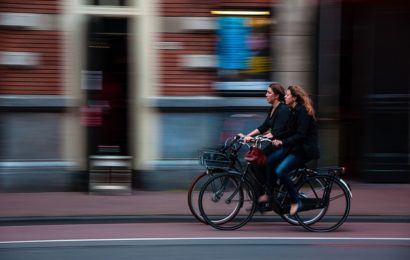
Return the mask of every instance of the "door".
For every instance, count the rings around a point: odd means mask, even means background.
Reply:
[[[128,18],[90,16],[87,22],[86,49],[86,69],[82,71],[82,87],[86,95],[86,103],[81,109],[81,123],[87,127],[87,155],[129,155],[128,124],[128,68]]]

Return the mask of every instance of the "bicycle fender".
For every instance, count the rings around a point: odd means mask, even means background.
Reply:
[[[343,179],[339,178],[340,182],[344,185],[349,192],[349,195],[352,200],[353,197],[350,186],[346,183]]]
[[[241,176],[243,175],[239,172],[235,170],[229,170],[227,171],[223,171],[226,173],[232,174],[240,176]]]

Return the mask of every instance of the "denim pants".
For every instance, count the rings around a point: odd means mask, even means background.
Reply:
[[[271,192],[273,188],[273,183],[276,179],[275,177],[279,178],[282,184],[284,184],[289,193],[290,197],[291,203],[296,203],[300,200],[295,186],[291,180],[289,174],[293,170],[294,170],[302,164],[306,162],[306,160],[303,156],[294,154],[286,154],[286,150],[282,147],[280,147],[267,157],[267,169],[266,176],[267,178],[268,192]]]

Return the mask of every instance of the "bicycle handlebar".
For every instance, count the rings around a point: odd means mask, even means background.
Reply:
[[[272,140],[261,135],[259,135],[252,137],[252,138],[249,142],[253,143],[266,142],[272,142]],[[244,143],[247,143],[245,142],[244,141],[245,137],[242,137],[238,135],[234,138],[241,141]]]
[[[220,151],[223,152],[227,151],[228,150],[233,147],[236,143],[241,145],[235,149],[235,150],[239,150],[242,145],[247,145],[248,147],[252,146],[249,144],[259,144],[263,142],[269,142],[269,144],[272,140],[268,138],[266,138],[261,135],[254,136],[250,141],[246,142],[245,140],[245,136],[241,137],[240,135],[235,135],[237,136],[227,138],[224,145]]]

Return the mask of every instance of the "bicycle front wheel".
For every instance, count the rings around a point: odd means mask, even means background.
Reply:
[[[206,224],[206,223],[200,213],[198,205],[198,199],[200,191],[200,190],[207,180],[212,177],[212,173],[203,172],[203,173],[196,177],[194,181],[192,183],[188,191],[187,198],[189,208],[192,214],[198,221],[203,223]]]
[[[301,198],[303,205],[303,209],[294,216],[302,226],[309,231],[320,232],[328,232],[336,230],[338,228],[344,223],[348,216],[350,211],[350,192],[344,183],[341,182],[338,178],[327,175],[315,175],[304,181],[299,187],[299,195]],[[307,221],[314,219],[316,221]]]
[[[198,202],[200,213],[203,218],[208,224],[217,229],[224,230],[234,230],[239,228],[246,224],[251,219],[256,207],[256,203],[254,203],[254,193],[252,187],[245,182],[242,182],[240,176],[233,174],[226,173],[217,175],[208,180],[203,186],[199,195]]]

